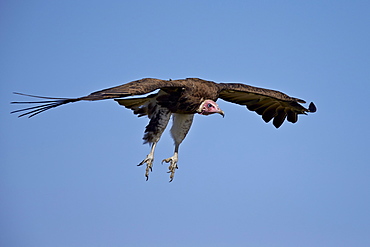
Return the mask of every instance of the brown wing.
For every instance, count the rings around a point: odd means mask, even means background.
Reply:
[[[290,122],[295,123],[298,119],[298,114],[306,114],[306,112],[315,112],[317,107],[311,102],[308,109],[307,109],[298,103],[306,103],[305,101],[300,99],[291,97],[278,91],[260,88],[238,83],[220,83],[219,85],[220,89],[219,98],[234,103],[246,106],[249,110],[254,111],[261,116],[266,123],[273,119],[273,124],[277,129],[281,126],[285,119]]]
[[[87,96],[80,99],[85,100],[96,100],[117,98],[121,98],[129,96],[140,95],[146,94],[161,88],[178,88],[184,86],[183,80],[163,80],[151,78],[146,78],[134,81],[118,86],[98,91],[94,92]]]
[[[163,80],[151,78],[146,78],[131,82],[118,86],[94,92],[89,95],[83,97],[77,98],[54,98],[38,96],[16,93],[16,94],[38,98],[47,99],[46,101],[22,102],[10,102],[16,104],[40,104],[38,105],[14,111],[10,113],[25,112],[18,116],[20,117],[28,115],[30,117],[34,116],[40,113],[53,108],[69,103],[84,100],[93,101],[106,99],[121,98],[129,96],[146,94],[161,88],[164,90],[168,89],[169,90],[173,88],[180,88],[184,86],[183,80]]]

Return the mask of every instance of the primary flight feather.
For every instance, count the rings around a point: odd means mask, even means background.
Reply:
[[[171,117],[173,118],[173,125],[171,129],[171,134],[175,144],[174,156],[161,161],[169,164],[170,181],[172,181],[177,167],[179,146],[187,134],[192,124],[194,114],[207,115],[218,113],[224,116],[224,112],[219,107],[216,102],[219,98],[226,101],[246,106],[249,110],[254,111],[261,116],[266,123],[272,120],[274,127],[279,128],[285,120],[294,123],[298,121],[298,115],[317,111],[312,101],[307,109],[298,103],[306,103],[303,100],[291,97],[278,91],[260,88],[238,83],[217,83],[196,78],[191,78],[176,80],[163,80],[151,78],[145,78],[140,80],[133,81],[119,86],[98,91],[86,96],[77,98],[59,98],[43,97],[19,93],[15,94],[44,99],[43,101],[19,102],[11,102],[15,104],[40,104],[35,106],[13,111],[12,113],[21,113],[19,117],[25,116],[32,117],[49,109],[65,104],[84,100],[89,101],[108,99],[113,99],[139,116],[147,116],[150,120],[145,129],[144,142],[152,144],[150,152],[139,165],[146,164],[146,179],[148,180],[153,164],[155,148]],[[126,98],[127,96],[147,95],[142,97]],[[158,93],[147,94],[159,89]]]

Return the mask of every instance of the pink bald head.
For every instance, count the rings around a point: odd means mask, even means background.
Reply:
[[[216,102],[215,102],[212,100],[205,100],[201,105],[199,109],[199,114],[204,115],[208,115],[216,113],[218,113],[222,115],[224,118],[224,113],[219,107]]]

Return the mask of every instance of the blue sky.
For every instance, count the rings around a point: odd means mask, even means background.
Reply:
[[[0,213],[0,246],[255,246],[317,246],[370,246],[370,168],[369,149],[370,37],[370,1],[43,1],[29,1],[2,1],[0,11],[1,118]],[[31,119],[19,118],[8,113],[18,108],[8,102],[28,99],[12,94],[13,91],[55,97],[76,97],[145,77],[168,79],[197,77],[218,82],[239,82],[282,91],[292,96],[315,102],[318,108],[317,113],[300,117],[297,124],[285,123],[278,131],[270,124],[265,124],[260,116],[240,106],[218,101],[227,116],[196,116],[191,131],[180,148],[178,169],[174,181],[168,184],[167,166],[159,163],[173,154],[173,143],[167,130],[158,145],[154,167],[147,183],[144,176],[145,168],[135,166],[149,153],[149,147],[141,142],[147,119],[137,117],[112,101],[74,103],[52,110]]]

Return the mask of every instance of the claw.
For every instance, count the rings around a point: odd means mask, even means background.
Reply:
[[[170,176],[170,181],[168,182],[172,182],[175,174],[176,169],[178,169],[177,162],[177,157],[172,157],[162,160],[162,165],[163,163],[163,162],[170,163],[169,168],[168,166],[169,171],[166,173],[171,173]]]
[[[140,166],[144,164],[145,162],[146,164],[146,170],[145,174],[146,180],[147,182],[149,178],[149,172],[152,172],[152,169],[154,158],[149,155],[141,162],[136,166]]]

